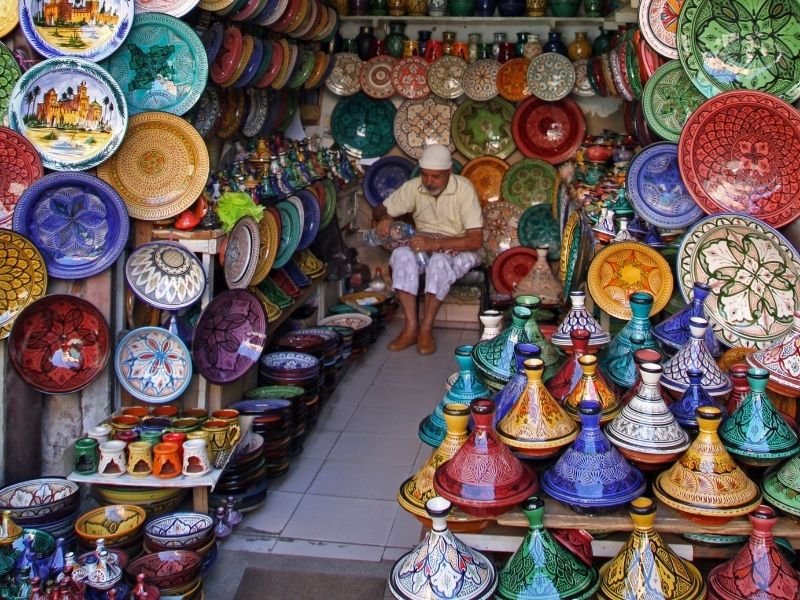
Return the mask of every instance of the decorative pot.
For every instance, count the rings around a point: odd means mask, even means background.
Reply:
[[[592,46],[587,37],[587,32],[580,31],[575,33],[575,38],[568,46],[568,56],[572,62],[583,59],[588,59],[592,53]]]
[[[183,451],[182,473],[188,477],[200,477],[210,472],[212,468],[208,458],[206,441],[202,439],[191,439],[182,443]]]
[[[92,474],[98,472],[99,456],[99,445],[97,440],[89,437],[78,439],[74,445],[74,467],[76,472],[83,474]]]
[[[705,392],[702,385],[702,381],[704,373],[700,370],[692,367],[687,370],[687,375],[689,382],[689,386],[684,392],[679,400],[671,405],[670,409],[679,424],[688,431],[694,434],[698,432],[698,426],[696,418],[696,412],[698,407],[705,406],[712,406],[721,409],[723,419],[727,418],[727,411]]]
[[[647,363],[661,364],[663,356],[660,352],[654,349],[642,349],[633,351],[633,361],[637,368],[637,378],[633,386],[622,396],[621,401],[623,405],[627,404],[636,394],[641,383],[641,379],[638,374],[638,369],[642,364]],[[666,405],[669,406],[673,401],[666,392],[659,385],[659,392]]]
[[[128,445],[128,462],[127,471],[131,476],[138,477],[144,477],[148,475],[152,472],[152,447],[150,443],[145,441],[137,441]]]
[[[690,337],[686,344],[664,365],[664,374],[661,381],[662,385],[674,393],[681,394],[689,387],[688,370],[694,368],[703,371],[702,386],[709,396],[716,398],[727,396],[732,387],[729,377],[720,370],[705,344],[704,338],[709,322],[699,317],[690,317]]]
[[[532,315],[531,311],[525,307],[515,306],[512,311],[512,321],[510,326],[497,336],[490,340],[480,342],[474,346],[472,355],[475,366],[481,378],[491,389],[500,390],[506,384],[514,373],[516,366],[513,360],[514,348],[517,343],[531,343],[525,328]]]
[[[682,309],[660,323],[653,328],[653,334],[656,339],[667,348],[674,350],[680,350],[689,340],[690,336],[689,321],[691,317],[707,318],[705,312],[704,303],[711,290],[710,286],[700,282],[694,282],[691,302]],[[705,336],[706,347],[713,356],[717,357],[721,355],[721,347],[711,328],[707,328]]]
[[[496,0],[476,0],[476,12],[477,16],[484,17],[490,17],[494,15],[496,7]]]
[[[752,366],[768,370],[770,376],[768,384],[768,389],[791,396],[800,396],[800,311],[795,311],[792,328],[787,335],[766,349],[757,351],[747,356],[746,360]]]
[[[527,16],[532,17],[541,17],[545,15],[545,10],[547,6],[547,0],[526,0],[526,12]]]
[[[602,355],[600,361],[600,367],[611,381],[624,388],[629,388],[635,384],[638,373],[633,357],[635,351],[641,349],[656,348],[657,344],[652,334],[649,316],[653,302],[653,296],[645,292],[635,292],[630,295],[629,300],[632,316],[630,320],[614,338]]]
[[[387,52],[389,56],[397,58],[402,57],[403,51],[403,42],[409,38],[405,34],[406,23],[402,22],[393,22],[395,21],[389,23],[389,32],[385,39]]]
[[[175,443],[163,442],[153,447],[153,455],[154,453],[152,472],[154,476],[165,479],[179,476],[182,472],[182,464],[178,454],[178,447]]]
[[[497,7],[500,17],[519,17],[525,15],[526,4],[526,0],[497,0]]]
[[[359,57],[362,61],[366,61],[376,55],[376,47],[377,39],[373,32],[373,28],[370,26],[361,26],[359,33],[356,37],[357,53]]]
[[[614,392],[600,379],[596,376],[597,366],[597,358],[592,355],[584,355],[578,359],[582,372],[581,378],[575,388],[565,399],[563,405],[567,414],[576,421],[581,420],[579,416],[579,404],[584,401],[596,401],[601,405],[600,423],[604,424],[614,419],[621,410],[621,406]]]
[[[406,0],[388,0],[387,5],[388,14],[391,16],[404,16],[406,12]]]
[[[479,59],[479,55],[482,47],[482,35],[479,33],[468,33],[468,61],[470,64],[475,62]],[[496,311],[485,311],[488,312],[498,312]]]
[[[121,475],[126,472],[127,465],[125,453],[126,443],[120,440],[110,440],[99,445],[100,458],[98,468],[98,473],[105,476],[116,477]]]
[[[445,16],[447,9],[447,0],[427,0],[427,12],[428,16],[435,17],[441,17]]]
[[[560,306],[562,302],[563,285],[554,277],[547,258],[550,246],[540,246],[536,248],[537,259],[532,269],[516,285],[512,293],[515,298],[520,295],[535,295],[539,297],[542,307],[549,308]],[[499,62],[504,62],[498,58]]]
[[[528,343],[517,343],[514,349],[514,359],[516,363],[515,373],[504,387],[491,398],[495,403],[495,408],[494,425],[504,418],[519,397],[527,387],[528,381],[524,366],[524,362],[529,359],[540,358],[542,352],[537,345]]]
[[[543,47],[544,52],[556,52],[565,56],[567,56],[567,48],[561,38],[561,33],[557,31],[550,31],[548,34],[548,40]],[[555,12],[560,4],[563,0],[550,0],[550,7],[555,16],[571,16],[569,15],[560,15]],[[567,0],[568,5],[574,3],[574,0]],[[576,4],[576,11],[579,0]]]
[[[530,60],[543,53],[543,49],[538,34],[530,33],[523,49],[523,57]]]
[[[541,357],[545,364],[544,381],[548,381],[553,376],[560,366],[563,356],[550,340],[546,338],[542,332],[536,319],[536,314],[541,306],[541,299],[535,295],[520,295],[515,298],[515,305],[527,308],[531,311],[532,315],[525,324],[526,333],[530,342],[536,345],[540,348],[542,353]]]
[[[475,11],[475,0],[448,0],[448,11],[451,16],[472,17]]]
[[[800,455],[796,455],[779,468],[768,471],[763,481],[763,490],[765,499],[782,512],[792,517],[796,522],[800,522]]]
[[[491,340],[502,332],[503,315],[498,310],[490,309],[480,313],[479,319],[483,327],[482,333],[479,341]]]
[[[590,334],[588,330],[582,329],[576,329],[570,333],[572,344],[572,352],[561,367],[552,378],[547,381],[546,386],[548,390],[561,405],[566,398],[577,386],[583,374],[579,359],[585,355],[593,355],[596,351],[589,349],[589,342]],[[609,388],[601,373],[597,370],[594,375],[604,387]]]
[[[556,332],[551,339],[553,344],[566,352],[571,352],[571,343],[570,332],[575,329],[587,329],[590,333],[589,348],[597,350],[611,341],[611,337],[585,308],[586,293],[581,291],[570,292],[571,309],[559,326]]]

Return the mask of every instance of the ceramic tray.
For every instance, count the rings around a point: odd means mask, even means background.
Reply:
[[[677,142],[684,125],[692,113],[705,101],[705,97],[696,88],[689,79],[679,61],[670,61],[658,68],[652,76],[648,79],[643,92],[642,105],[647,123],[651,129],[665,140]]]
[[[208,85],[191,113],[191,122],[200,135],[204,137],[208,135],[212,132],[221,112],[222,107],[220,95],[218,89],[212,85]]]
[[[262,305],[254,295],[244,290],[230,290],[218,294],[202,312],[195,329],[192,347],[192,353],[198,371],[211,382],[219,384],[229,383],[243,376],[258,360],[265,346],[267,337],[267,319]]]
[[[792,326],[793,312],[799,300],[800,255],[782,235],[764,223],[749,216],[724,213],[710,216],[697,223],[685,236],[679,250],[677,260],[677,277],[685,300],[689,302],[694,282],[706,283],[713,289],[705,301],[705,311],[717,338],[728,346],[765,348],[788,333]]]
[[[536,251],[529,248],[518,247],[506,251],[498,255],[492,263],[491,276],[492,282],[496,290],[502,294],[508,295],[512,293],[519,282],[533,269],[538,256]]]
[[[440,144],[448,147],[452,154],[455,150],[455,146],[451,137],[451,122],[458,106],[453,102],[430,96],[421,100],[405,100],[397,110],[394,120],[394,134],[397,144],[405,153],[414,158],[419,159],[427,146],[433,144]]]
[[[497,75],[500,68],[500,63],[493,59],[482,59],[470,64],[464,72],[462,84],[465,95],[472,100],[477,101],[485,101],[490,100],[498,95],[497,82]]]
[[[260,242],[258,260],[256,269],[251,280],[251,285],[255,286],[261,283],[267,276],[276,258],[280,239],[280,234],[277,222],[271,211],[264,211],[261,219],[258,224]]]
[[[40,392],[55,394],[65,394],[77,391],[91,384],[104,370],[110,354],[108,324],[98,309],[91,303],[75,296],[54,294],[41,298],[27,307],[16,320],[9,339],[8,353],[13,365],[24,381]]]
[[[597,253],[590,264],[587,282],[589,292],[597,305],[610,315],[620,319],[630,320],[632,316],[629,301],[630,294],[634,292],[646,292],[652,295],[654,299],[650,314],[654,315],[661,311],[669,301],[673,288],[673,279],[669,264],[657,251],[644,244],[636,242],[619,242],[607,246]]]
[[[395,142],[392,131],[396,110],[391,100],[378,100],[370,98],[362,93],[338,100],[331,117],[332,134],[335,141],[346,149],[348,153],[361,158],[368,158],[381,156],[389,151]]]
[[[431,91],[427,81],[428,71],[428,64],[426,60],[418,56],[402,57],[395,65],[392,72],[392,82],[397,93],[404,98],[412,99],[420,99],[429,95]]]
[[[129,217],[123,201],[111,186],[101,180],[86,174],[77,173],[54,173],[46,176],[29,187],[21,196],[14,212],[13,229],[31,240],[43,255],[50,276],[62,279],[79,279],[92,276],[105,270],[115,262],[127,243],[129,228]]]
[[[359,92],[360,88],[360,75],[362,62],[356,54],[352,53],[343,53],[341,52],[334,55],[334,65],[330,76],[326,78],[325,84],[331,92],[340,96],[351,96]]]
[[[251,217],[247,216],[238,220],[228,236],[224,259],[224,272],[226,283],[229,289],[240,289],[245,288],[249,285],[258,265],[260,242],[261,244],[258,223]]]
[[[0,123],[4,122],[5,117],[7,113],[11,95],[15,84],[21,75],[21,70],[14,56],[5,44],[0,41]]]
[[[195,255],[177,243],[157,241],[145,244],[137,248],[129,255],[125,265],[125,274],[128,285],[137,297],[153,307],[165,310],[177,310],[191,306],[200,299],[205,288],[206,278],[202,265]]]
[[[122,387],[137,400],[159,404],[170,402],[180,397],[190,383],[192,374],[192,360],[188,349],[179,337],[160,327],[143,327],[129,332],[117,345],[114,362],[117,377]]]
[[[194,203],[204,188],[209,175],[209,158],[204,140],[188,122],[172,114],[161,112],[147,112],[132,117],[128,133],[119,151],[96,171],[99,177],[113,186],[119,193],[125,202],[131,217],[144,220],[156,220],[174,217]]]
[[[397,156],[385,156],[368,167],[365,174],[362,185],[365,197],[371,206],[378,206],[397,189],[410,179],[413,163],[405,158]]]
[[[520,102],[531,95],[531,91],[528,83],[527,76],[530,60],[526,58],[516,58],[503,63],[500,67],[497,74],[497,87],[500,96],[511,102]]]
[[[7,230],[0,230],[0,253],[5,259],[1,268],[3,280],[7,282],[7,288],[0,298],[0,340],[8,337],[15,319],[23,311],[25,307],[46,294],[48,278],[44,260],[35,245],[29,240],[20,234]]]
[[[428,69],[427,78],[429,88],[436,95],[442,98],[447,99],[454,100],[463,95],[464,91],[462,83],[463,74],[468,65],[466,61],[459,57],[454,55],[444,55],[432,63]]]
[[[518,229],[519,220],[524,210],[515,204],[503,201],[488,203],[482,210],[484,222],[483,233],[483,248],[487,255],[487,259],[491,262],[500,254],[512,248],[519,246]]]
[[[571,92],[575,84],[576,76],[574,68],[571,62],[567,57],[556,52],[546,52],[535,57],[531,60],[527,73],[528,86],[532,94],[541,100],[554,101],[564,98]]]
[[[546,102],[536,98],[529,98],[520,105],[514,113],[511,131],[516,145],[525,156],[545,160],[552,164],[558,164],[571,158],[584,139],[586,132],[586,125],[583,111],[574,100],[568,98],[555,102]]]
[[[29,186],[42,177],[43,169],[41,161],[35,147],[24,137],[10,129],[0,126],[0,161],[3,165],[3,177],[0,181],[0,229],[7,229],[11,227],[13,214],[20,197]]]
[[[554,167],[545,161],[525,158],[519,161],[510,167],[503,177],[502,186],[502,196],[504,200],[514,203],[524,210],[533,205],[545,203],[552,209],[557,187],[558,175]]]
[[[361,90],[368,96],[372,98],[381,99],[389,98],[395,94],[395,89],[392,80],[392,73],[397,61],[394,57],[381,55],[374,57],[362,64],[360,70],[359,79]]]
[[[491,156],[485,156],[473,159],[465,165],[461,173],[471,181],[478,195],[479,200],[482,206],[502,199],[501,192],[501,187],[504,174],[508,171],[509,166],[504,160]]]
[[[511,124],[514,113],[514,105],[501,98],[493,98],[489,100],[480,102],[469,99],[461,103],[453,116],[452,125],[452,135],[456,148],[466,157],[471,160],[480,156],[489,155],[504,159],[510,156],[516,149],[511,130]]]

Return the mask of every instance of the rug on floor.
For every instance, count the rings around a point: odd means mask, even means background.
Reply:
[[[348,575],[252,567],[247,567],[244,572],[234,600],[321,600],[381,600],[385,595],[386,579],[377,577]]]

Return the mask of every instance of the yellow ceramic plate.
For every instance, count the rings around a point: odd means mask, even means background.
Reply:
[[[315,53],[315,64],[309,77],[303,85],[304,89],[313,89],[319,86],[322,82],[327,70],[330,55],[320,50]]]
[[[249,291],[255,295],[264,308],[267,318],[268,324],[273,322],[282,314],[282,309],[271,301],[263,292],[256,287],[250,287]]]
[[[283,51],[283,60],[278,74],[272,84],[272,88],[276,90],[282,89],[287,83],[292,71],[298,55],[298,49],[296,44],[287,42],[285,38],[281,38],[278,42],[282,45]]]
[[[0,229],[0,290],[0,340],[8,337],[16,318],[27,306],[45,295],[48,281],[47,272],[43,258],[35,245],[23,236],[10,230]]]
[[[130,117],[126,136],[118,151],[108,160],[97,168],[97,175],[115,188],[122,197],[131,217],[144,220],[156,220],[174,217],[194,203],[204,189],[209,173],[209,157],[204,140],[191,124],[179,117],[165,112],[145,112]]]
[[[662,310],[669,301],[673,290],[673,278],[667,261],[655,250],[644,244],[636,242],[620,242],[609,245],[596,254],[590,266],[587,279],[588,289],[592,297],[598,306],[610,315],[628,321],[632,316],[629,301],[630,294],[636,292],[646,292],[651,294],[654,300],[650,315],[655,314]]]
[[[267,276],[271,269],[277,254],[280,237],[279,231],[273,215],[269,211],[265,211],[259,223],[260,243],[258,264],[254,275],[251,280],[250,285],[255,286],[262,282]]]
[[[0,37],[3,37],[12,31],[18,23],[18,15],[19,9],[18,4],[18,0],[0,0]]]
[[[223,10],[231,6],[236,0],[200,0],[198,7],[205,11],[209,11],[213,12]]]
[[[300,37],[296,34],[301,25],[306,25],[306,18],[310,16],[311,13],[310,0],[300,0],[300,5],[297,14],[288,26],[285,32],[287,34],[292,34],[292,37]]]

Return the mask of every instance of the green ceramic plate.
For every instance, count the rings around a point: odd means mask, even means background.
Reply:
[[[314,68],[316,62],[316,58],[313,51],[303,50],[301,55],[298,59],[295,69],[287,84],[287,88],[298,88],[304,84],[311,74]]]
[[[360,92],[355,95],[341,98],[336,104],[331,117],[332,134],[335,141],[346,149],[348,153],[361,158],[369,158],[381,156],[389,151],[395,143],[393,128],[396,108],[390,99],[373,99]]]
[[[706,96],[710,97],[725,91],[740,89],[757,90],[772,94],[791,103],[800,97],[800,0],[782,2],[775,0],[685,0],[680,10],[677,34],[678,56],[692,83]]]
[[[21,71],[10,50],[0,41],[0,125],[4,122],[9,105],[11,93],[15,84],[21,75]]]
[[[549,246],[548,259],[554,261],[559,259],[561,239],[558,223],[553,218],[550,204],[539,204],[527,208],[518,222],[518,238],[521,245],[531,248],[542,246]]]
[[[298,245],[302,232],[302,224],[300,215],[296,207],[287,201],[283,201],[275,205],[280,214],[281,228],[281,233],[278,251],[275,261],[273,264],[273,269],[277,269],[282,267],[290,260]]]
[[[285,309],[291,306],[295,301],[279,287],[271,278],[267,277],[258,285],[258,289],[267,297],[267,299],[276,305],[281,309]]]
[[[563,242],[561,248],[560,255],[559,274],[562,280],[564,293],[566,299],[573,290],[573,284],[575,280],[575,268],[581,246],[582,231],[580,214],[575,212],[568,218],[564,229]]]
[[[504,175],[501,186],[502,199],[513,203],[525,209],[537,204],[547,204],[548,210],[552,210],[552,204],[556,195],[558,175],[554,167],[543,160],[526,158],[512,165]]]
[[[335,184],[328,178],[323,178],[320,183],[324,188],[325,196],[325,203],[320,225],[320,229],[327,227],[331,222],[336,212],[337,194]]]
[[[643,88],[640,75],[639,64],[635,49],[635,43],[630,39],[628,39],[625,48],[626,55],[625,60],[626,71],[634,96],[637,100],[642,98]]]
[[[511,155],[516,149],[511,130],[511,126],[515,109],[511,103],[501,98],[497,97],[484,102],[480,102],[469,99],[461,103],[453,116],[451,134],[456,147],[465,157],[471,160],[481,156],[489,155],[504,159]]]
[[[298,386],[286,386],[274,385],[272,386],[264,386],[251,389],[244,394],[247,399],[290,399],[301,396],[305,393],[304,389]]]
[[[647,123],[652,130],[663,139],[677,143],[683,127],[689,117],[706,99],[694,86],[678,60],[668,62],[660,67],[647,82],[644,88],[642,99],[642,105]]]

